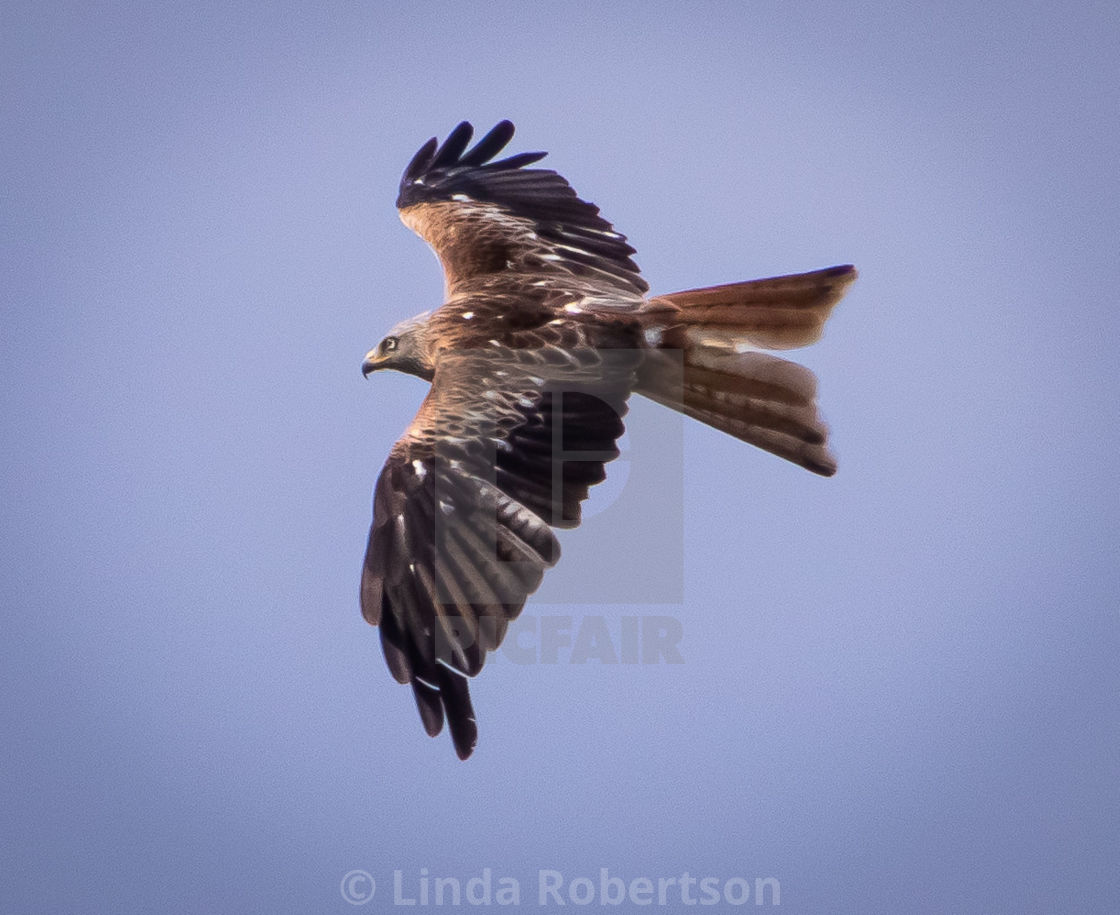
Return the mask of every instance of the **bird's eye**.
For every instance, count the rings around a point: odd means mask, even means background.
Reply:
[[[380,343],[380,349],[383,354],[389,353],[397,350],[398,346],[398,338],[394,336],[388,336]]]

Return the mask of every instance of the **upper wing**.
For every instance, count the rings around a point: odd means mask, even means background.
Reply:
[[[468,151],[473,129],[468,122],[460,123],[440,146],[433,137],[416,154],[402,176],[397,204],[403,221],[433,247],[443,264],[448,295],[471,289],[472,280],[508,270],[523,274],[525,285],[560,274],[579,277],[612,292],[641,296],[648,288],[631,256],[635,250],[599,215],[598,207],[579,198],[565,179],[552,170],[524,168],[547,155],[540,152],[519,154],[497,161],[491,161],[509,142],[515,130],[510,121],[502,121]]]
[[[409,430],[394,447],[375,487],[373,520],[362,577],[361,601],[364,618],[380,627],[383,650],[392,675],[401,683],[411,683],[425,730],[434,737],[447,718],[458,756],[465,759],[474,748],[478,733],[466,679],[481,670],[486,653],[499,646],[507,626],[559,556],[559,546],[549,526],[575,527],[590,486],[605,478],[604,463],[618,455],[616,444],[638,360],[638,351],[547,346],[533,349],[486,348],[442,355],[430,392]]]

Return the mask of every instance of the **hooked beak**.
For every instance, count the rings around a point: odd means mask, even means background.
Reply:
[[[368,377],[369,374],[381,367],[383,357],[379,356],[376,349],[370,351],[366,354],[362,363],[362,371],[363,377]]]

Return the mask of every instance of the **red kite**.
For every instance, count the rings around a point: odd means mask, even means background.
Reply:
[[[440,146],[433,137],[416,154],[404,172],[397,202],[402,220],[432,246],[443,265],[447,298],[441,307],[400,324],[364,357],[363,374],[387,367],[422,377],[432,384],[413,422],[392,449],[374,490],[373,517],[361,583],[361,613],[379,629],[386,662],[398,682],[411,684],[424,727],[434,737],[446,721],[460,759],[474,750],[478,731],[466,679],[477,674],[560,551],[552,528],[576,527],[589,487],[605,479],[604,464],[615,457],[630,393],[639,393],[824,476],[836,468],[817,407],[815,377],[804,367],[758,351],[801,347],[818,339],[828,315],[857,275],[852,265],[650,297],[626,240],[555,171],[529,167],[546,153],[523,153],[494,161],[515,133],[512,123],[503,120],[469,150],[472,126],[461,122]]]

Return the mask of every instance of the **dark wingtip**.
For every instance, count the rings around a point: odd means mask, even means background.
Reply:
[[[403,183],[411,182],[431,172],[464,167],[475,168],[484,166],[488,168],[517,169],[546,157],[547,152],[530,152],[517,154],[500,161],[492,161],[511,141],[515,133],[515,127],[511,121],[502,119],[469,150],[467,149],[473,135],[473,125],[468,121],[462,121],[452,130],[442,144],[434,137],[428,140],[414,156],[404,172]]]
[[[521,168],[526,165],[534,163],[546,157],[547,152],[527,152],[513,155],[494,164],[494,165],[509,169]]]
[[[508,120],[502,120],[491,129],[471,150],[461,157],[460,161],[461,165],[476,167],[481,165],[490,160],[507,145],[513,137],[515,132],[514,125]]]
[[[408,181],[427,170],[431,159],[438,147],[438,138],[432,137],[415,153],[405,170],[403,180]]]
[[[414,678],[412,684],[415,699],[425,732],[431,737],[435,737],[441,732],[444,722],[444,714],[440,692],[422,681]]]
[[[437,151],[434,158],[429,165],[429,169],[443,168],[457,164],[461,156],[466,149],[473,135],[473,126],[467,121],[462,121],[451,132]]]
[[[467,678],[456,671],[441,666],[438,671],[439,687],[447,721],[457,755],[462,761],[469,757],[477,744],[478,732],[476,719],[470,698]]]
[[[472,736],[469,738],[469,742],[461,742],[457,736],[454,740],[456,753],[459,759],[465,761],[472,755],[477,743],[477,731],[475,730]]]

